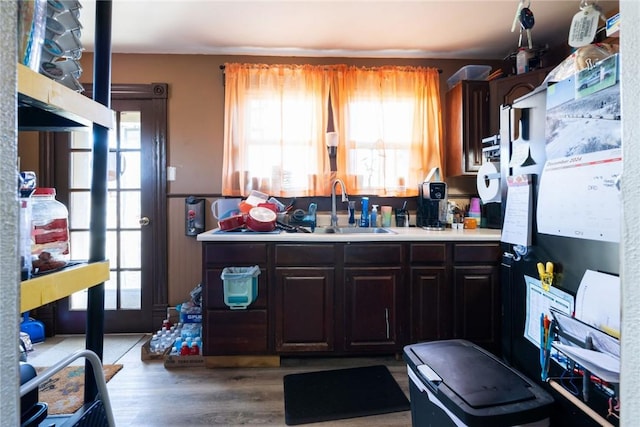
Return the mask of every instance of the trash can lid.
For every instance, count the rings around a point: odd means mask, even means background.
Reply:
[[[526,401],[537,398],[531,390],[531,385],[522,377],[498,360],[477,347],[458,340],[425,343],[409,346],[409,350],[421,361],[439,375],[445,385],[471,407],[478,409]]]

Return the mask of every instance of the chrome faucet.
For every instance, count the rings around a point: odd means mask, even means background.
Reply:
[[[338,227],[338,219],[336,207],[336,187],[339,182],[341,188],[342,202],[348,202],[348,197],[345,190],[345,186],[344,182],[340,179],[335,179],[331,185],[331,227]]]

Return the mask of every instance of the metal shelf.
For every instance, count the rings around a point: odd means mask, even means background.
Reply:
[[[21,297],[20,312],[22,313],[68,296],[76,292],[96,285],[109,280],[109,261],[103,261],[69,267],[56,272],[41,276],[21,282]]]
[[[18,96],[18,125],[20,130],[59,131],[69,131],[87,129],[91,129],[94,123],[109,129],[114,128],[115,118],[114,112],[105,106],[45,76],[35,72],[22,64],[17,64]]]

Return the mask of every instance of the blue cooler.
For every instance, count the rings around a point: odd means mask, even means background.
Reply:
[[[517,426],[537,427],[548,426],[553,400],[552,396],[539,386],[518,372],[506,365],[492,354],[465,340],[449,340],[420,343],[406,346],[404,352],[409,378],[412,423],[413,427],[480,426],[504,427]]]

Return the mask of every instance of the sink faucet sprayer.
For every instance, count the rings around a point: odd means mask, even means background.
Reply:
[[[339,182],[341,188],[342,202],[348,202],[348,197],[345,190],[345,186],[344,182],[340,179],[335,179],[331,185],[331,203],[332,201],[331,210],[331,227],[337,227],[338,223],[338,219],[336,207],[336,187]]]

